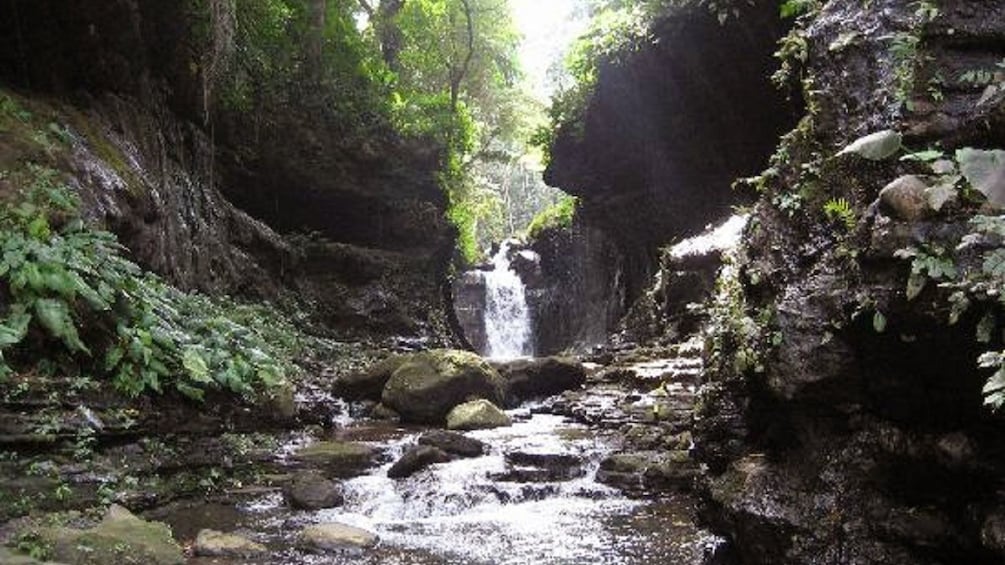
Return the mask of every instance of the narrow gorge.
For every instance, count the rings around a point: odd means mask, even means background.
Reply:
[[[32,0],[0,0],[0,565],[315,564],[912,565],[1005,563],[1005,147],[1005,3],[995,0]]]

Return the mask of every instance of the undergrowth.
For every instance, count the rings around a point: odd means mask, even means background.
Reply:
[[[128,260],[126,251],[113,234],[88,226],[78,214],[78,201],[54,170],[32,164],[3,174],[4,181],[20,191],[0,205],[0,370],[0,379],[33,371],[42,366],[58,373],[99,375],[111,381],[117,391],[129,396],[174,390],[192,399],[202,399],[207,390],[224,390],[250,397],[257,391],[278,385],[294,367],[289,360],[298,347],[295,328],[263,310],[199,294],[182,292]]]

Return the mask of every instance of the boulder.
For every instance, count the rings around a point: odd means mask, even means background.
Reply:
[[[221,557],[247,559],[261,555],[267,551],[264,546],[239,535],[221,532],[209,529],[202,529],[198,534],[193,547],[194,555],[206,557]]]
[[[53,560],[71,565],[99,565],[135,563],[145,565],[182,565],[185,561],[181,547],[173,540],[170,527],[162,523],[145,521],[137,517],[121,506],[111,505],[99,525],[85,530],[60,528],[49,531],[44,536],[53,546]]]
[[[434,430],[424,434],[418,438],[419,445],[426,445],[438,448],[448,454],[460,457],[478,457],[485,453],[487,447],[485,443],[479,440],[467,437],[459,433],[442,430]]]
[[[306,471],[296,474],[284,488],[283,493],[285,499],[290,506],[301,509],[312,510],[335,507],[344,503],[344,496],[342,490],[338,484],[326,478],[320,473],[316,471]]]
[[[448,412],[457,405],[474,398],[483,398],[496,403],[501,403],[503,399],[503,382],[497,371],[478,355],[469,352],[456,350],[433,350],[412,355],[394,371],[383,391],[381,398],[383,404],[397,412],[404,422],[432,424],[442,424]]]
[[[889,211],[897,218],[909,221],[916,221],[927,215],[930,209],[926,192],[927,186],[925,182],[915,175],[903,175],[886,185],[879,193],[879,199],[885,210]]]
[[[292,458],[308,466],[324,470],[327,475],[342,478],[347,478],[363,474],[365,470],[375,464],[375,453],[373,449],[365,445],[353,442],[333,441],[324,441],[309,445],[299,450],[293,454]]]
[[[582,458],[571,454],[551,454],[543,453],[511,452],[504,455],[505,462],[512,468],[497,478],[499,480],[525,482],[553,482],[570,480],[585,475]]]
[[[601,461],[596,477],[596,481],[629,490],[659,490],[679,488],[686,489],[691,487],[693,480],[698,473],[699,467],[686,450],[665,452],[661,451],[646,451],[614,454]]]
[[[451,456],[439,448],[425,445],[418,445],[410,448],[404,453],[400,459],[391,466],[387,473],[387,476],[394,479],[405,478],[427,467],[432,464],[446,462],[451,460]]]
[[[486,429],[509,426],[513,423],[508,415],[486,399],[478,399],[455,406],[447,416],[447,428],[451,430],[465,430]]]
[[[504,380],[506,389],[506,404],[513,407],[526,399],[551,396],[572,389],[578,388],[585,383],[586,371],[582,364],[574,359],[557,357],[547,357],[548,358],[521,359],[493,364]]]
[[[371,548],[377,544],[379,540],[378,536],[369,531],[339,523],[327,523],[308,526],[300,533],[300,544],[304,549],[315,552],[324,553],[348,550]]]
[[[412,356],[409,355],[396,355],[385,359],[373,365],[362,371],[337,376],[333,383],[333,392],[335,396],[351,401],[364,400],[380,400],[383,389],[394,372]]]

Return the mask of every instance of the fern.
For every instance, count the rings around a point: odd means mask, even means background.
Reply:
[[[823,210],[826,217],[831,221],[839,222],[849,231],[853,230],[857,223],[857,217],[848,200],[844,198],[832,198],[825,203]]]
[[[15,367],[24,370],[46,360],[108,376],[117,390],[131,397],[147,392],[161,393],[169,386],[188,397],[201,398],[207,389],[216,388],[250,396],[255,389],[276,385],[291,368],[264,327],[235,322],[229,313],[242,308],[229,302],[181,292],[123,257],[125,250],[112,234],[87,227],[76,215],[76,202],[54,171],[31,166],[12,180],[26,187],[18,201],[0,206],[0,295],[8,305],[0,311],[0,378],[9,375]]]

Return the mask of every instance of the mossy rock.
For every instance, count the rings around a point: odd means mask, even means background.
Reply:
[[[398,412],[405,422],[429,424],[443,424],[448,412],[456,406],[470,400],[481,398],[498,405],[504,401],[504,383],[499,373],[478,355],[466,351],[454,350],[433,350],[411,355],[406,362],[400,365],[387,382],[382,394],[382,403]]]
[[[72,565],[106,565],[114,563],[121,565],[182,565],[185,561],[181,548],[173,539],[170,527],[162,523],[145,521],[137,517],[121,506],[112,505],[101,522],[95,527],[85,530],[65,528],[56,528],[43,533],[43,537],[52,542],[54,560]]]
[[[374,464],[376,454],[373,448],[360,443],[336,441],[325,441],[310,445],[299,450],[293,455],[294,459],[310,467],[325,471],[327,475],[343,478],[347,478],[359,475]]]
[[[468,430],[487,429],[510,426],[513,422],[508,415],[492,403],[483,399],[479,399],[458,405],[447,414],[447,428],[451,430]]]

